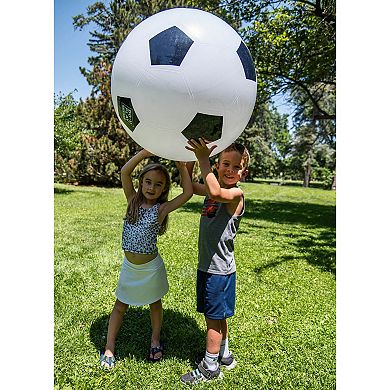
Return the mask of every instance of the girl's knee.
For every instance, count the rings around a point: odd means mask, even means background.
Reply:
[[[129,305],[126,304],[118,300],[117,299],[114,306],[114,310],[120,313],[120,314],[124,314],[126,311]]]
[[[151,309],[158,309],[162,308],[162,304],[161,299],[157,301],[153,303],[152,303],[149,305]]]

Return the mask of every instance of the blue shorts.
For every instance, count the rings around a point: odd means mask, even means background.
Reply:
[[[212,274],[197,270],[197,311],[204,314],[206,318],[220,320],[225,319],[234,315],[235,303],[236,277],[236,273],[225,275]]]

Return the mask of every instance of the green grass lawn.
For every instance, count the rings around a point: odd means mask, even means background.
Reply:
[[[185,386],[179,383],[180,376],[193,368],[195,355],[205,352],[205,326],[203,316],[195,311],[195,294],[198,227],[202,198],[196,195],[185,205],[171,214],[167,233],[159,238],[159,249],[167,268],[170,290],[163,299],[164,311],[163,337],[167,345],[165,360],[155,365],[145,360],[150,341],[149,306],[129,308],[118,336],[116,353],[118,360],[116,368],[108,373],[99,368],[99,350],[104,347],[108,321],[115,299],[115,288],[123,257],[121,246],[122,219],[126,206],[122,190],[91,187],[79,187],[55,184],[55,279],[54,283],[55,303],[55,370],[55,389],[177,389]],[[246,196],[246,211],[235,242],[237,273],[236,315],[230,319],[229,347],[234,352],[238,365],[234,370],[225,373],[223,381],[201,385],[196,388],[219,389],[335,389],[336,278],[335,253],[335,192],[322,190],[249,183],[243,183],[242,187]],[[171,193],[176,194],[180,189],[174,188]]]

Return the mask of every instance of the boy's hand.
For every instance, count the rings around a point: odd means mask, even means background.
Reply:
[[[209,148],[208,149],[207,144],[208,142],[203,139],[204,138],[199,138],[198,142],[194,139],[190,139],[192,140],[188,141],[189,146],[184,147],[189,150],[194,152],[198,160],[205,158],[207,158],[208,159],[213,150],[218,146],[214,145]]]

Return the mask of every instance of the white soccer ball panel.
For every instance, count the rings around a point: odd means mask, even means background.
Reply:
[[[188,140],[179,132],[170,128],[159,127],[157,123],[144,123],[140,122],[137,126],[132,134],[133,139],[144,148],[156,155],[168,159],[176,161],[195,161],[196,159],[194,153],[187,150],[184,146],[188,146],[187,142]],[[156,140],[156,134],[163,134],[163,142],[161,138]]]
[[[208,90],[210,96],[217,97],[224,100],[229,98],[229,94],[235,87],[235,83],[240,82],[240,78],[237,78],[241,71],[242,67],[238,57],[235,52],[222,50],[217,46],[209,44],[193,44],[181,66],[181,69],[185,76],[192,93],[196,94],[199,91]]]
[[[175,72],[152,70],[133,91],[131,95],[134,107],[140,120],[160,123],[161,126],[176,129],[178,125],[184,128],[187,122],[191,120],[195,113],[196,108],[192,97],[182,76],[175,74]]]

